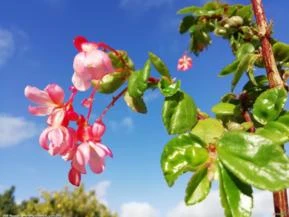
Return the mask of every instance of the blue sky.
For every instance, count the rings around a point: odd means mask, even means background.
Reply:
[[[168,64],[174,77],[181,79],[183,89],[192,95],[199,107],[208,112],[211,106],[218,102],[219,98],[228,91],[230,78],[217,78],[217,72],[233,59],[226,42],[213,38],[214,44],[197,58],[193,56],[193,69],[185,73],[176,72],[176,62],[187,47],[188,37],[179,35],[177,29],[180,17],[176,15],[176,10],[191,4],[201,4],[206,1],[196,0],[114,0],[101,1],[85,0],[81,1],[73,0],[3,0],[0,6],[0,73],[2,82],[0,90],[0,191],[12,185],[16,185],[16,199],[21,200],[38,194],[39,189],[57,190],[69,184],[66,177],[70,165],[59,158],[49,156],[38,144],[38,135],[45,126],[45,119],[31,116],[27,111],[28,101],[24,98],[23,91],[28,83],[43,89],[48,83],[56,82],[66,89],[71,85],[72,63],[76,51],[71,42],[76,35],[82,35],[93,41],[103,41],[117,49],[126,49],[138,68],[146,61],[148,51],[152,51],[162,57]],[[188,175],[182,176],[173,188],[168,188],[163,178],[159,162],[163,147],[170,138],[162,125],[160,112],[163,98],[156,92],[151,92],[146,95],[149,111],[147,115],[136,114],[129,110],[121,99],[104,119],[108,129],[102,141],[113,150],[114,158],[108,159],[105,173],[96,176],[90,172],[82,178],[86,188],[96,189],[98,196],[123,217],[168,217],[212,216],[212,209],[215,216],[222,216],[217,192],[213,191],[204,204],[186,210],[182,202]],[[289,44],[288,11],[289,1],[275,1],[263,0],[269,17],[274,20],[275,32],[274,37]],[[270,193],[258,192],[254,216],[271,216],[270,204],[262,209],[261,204],[271,203]],[[111,100],[111,96],[105,97],[97,95],[93,113],[95,118]],[[83,93],[77,98],[79,101],[90,93]],[[201,214],[200,211],[206,206],[212,207]],[[140,216],[134,215],[134,210],[141,210]],[[250,3],[243,0],[233,3]]]

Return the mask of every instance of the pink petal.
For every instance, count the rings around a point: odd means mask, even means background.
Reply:
[[[64,99],[64,92],[62,88],[56,84],[49,84],[45,89],[45,90],[48,94],[49,96],[55,104],[61,105],[63,103]]]
[[[89,164],[90,168],[94,173],[98,174],[102,172],[103,172],[103,171],[105,167],[104,163],[104,159],[97,154],[96,152],[92,151],[91,150],[90,155]]]
[[[58,108],[60,109],[55,109],[49,116],[47,122],[49,125],[54,126],[61,126],[65,117],[65,113],[64,108]]]
[[[112,151],[106,146],[100,143],[91,143],[90,142],[91,146],[98,155],[102,157],[108,156],[113,157]]]
[[[47,92],[41,90],[35,87],[30,86],[26,86],[25,91],[24,89],[24,94],[28,99],[37,104],[44,106],[53,106],[54,104],[51,100]]]
[[[78,146],[78,151],[80,151],[82,153],[85,164],[87,164],[89,160],[90,154],[90,147],[89,143],[83,143]]]
[[[62,130],[59,128],[55,128],[51,130],[48,134],[48,138],[52,144],[56,147],[58,147],[62,145],[63,143],[64,138]]]
[[[44,116],[48,115],[52,112],[53,108],[52,107],[42,106],[30,106],[29,105],[28,110],[32,115],[40,116]]]
[[[87,162],[88,159],[86,155],[87,155],[86,151],[82,152],[83,150],[80,148],[79,150],[79,146],[84,145],[82,144],[86,144],[87,147],[88,145],[87,143],[83,143],[77,147],[77,150],[73,159],[72,162],[73,167],[79,171],[80,172],[84,174],[86,173],[86,169],[85,166]],[[83,146],[82,148],[84,149]]]
[[[47,141],[48,140],[47,135],[51,129],[50,127],[49,127],[45,129],[41,134],[39,138],[39,142],[40,146],[46,150],[50,149],[49,148]]]
[[[90,52],[94,50],[97,50],[99,47],[96,43],[92,42],[88,42],[86,43],[82,43],[81,47],[82,49],[82,51],[86,52]]]
[[[69,181],[72,185],[79,186],[81,181],[81,175],[77,170],[72,167],[69,172],[68,177]]]
[[[75,73],[74,73],[72,78],[72,82],[75,87],[80,91],[85,91],[90,88],[91,84],[90,80],[83,79]]]
[[[106,128],[106,127],[100,118],[99,120],[98,120],[93,124],[92,129],[93,136],[94,136],[96,140],[100,141],[102,136],[104,135]]]

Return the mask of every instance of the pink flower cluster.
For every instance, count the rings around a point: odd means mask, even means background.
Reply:
[[[185,55],[184,53],[180,59],[179,57],[177,68],[178,71],[186,71],[192,68],[192,58],[190,57],[185,53]]]
[[[73,65],[74,71],[72,81],[74,85],[70,88],[71,92],[70,98],[65,103],[64,98],[64,92],[62,88],[56,84],[50,84],[43,90],[30,86],[26,86],[24,93],[27,98],[37,105],[27,107],[30,113],[37,116],[48,116],[47,121],[48,126],[41,134],[39,140],[41,147],[48,151],[49,154],[53,156],[57,155],[62,157],[66,161],[71,162],[71,168],[68,175],[68,178],[71,184],[79,186],[81,181],[81,174],[86,174],[86,165],[88,165],[92,171],[97,174],[103,172],[105,165],[105,159],[107,156],[112,157],[112,152],[108,147],[102,144],[101,140],[106,128],[101,118],[97,119],[92,125],[89,121],[94,96],[96,89],[92,90],[90,97],[84,100],[82,104],[89,109],[87,117],[75,112],[73,106],[74,98],[78,91],[84,91],[89,89],[92,80],[101,80],[105,75],[114,71],[111,61],[107,53],[100,49],[98,43],[88,42],[84,37],[77,37],[74,42],[75,46],[79,52],[75,57]],[[76,126],[75,130],[71,125]]]

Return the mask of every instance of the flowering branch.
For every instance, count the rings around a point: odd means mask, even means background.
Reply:
[[[272,47],[270,43],[270,30],[268,27],[265,14],[264,8],[261,0],[251,0],[256,19],[257,24],[259,29],[259,33],[261,38],[262,54],[266,69],[267,73],[267,77],[271,88],[276,87],[283,87],[284,85],[283,81],[278,71],[274,55],[273,54]],[[276,216],[280,216],[289,217],[288,200],[287,195],[287,191],[285,188],[284,190],[273,193],[275,214]]]

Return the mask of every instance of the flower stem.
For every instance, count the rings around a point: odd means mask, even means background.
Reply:
[[[108,104],[99,117],[100,120],[103,119],[103,118],[109,110],[110,109],[113,107],[117,100],[119,100],[121,96],[122,97],[124,95],[128,88],[127,87],[121,91],[117,96],[113,97],[112,101]]]
[[[263,5],[261,0],[251,0],[259,31],[260,36],[261,38],[262,54],[265,65],[266,70],[270,88],[277,87],[283,87],[284,85],[283,81],[278,71],[273,53],[272,48],[270,41],[270,30],[268,26]],[[275,216],[278,217],[282,216],[283,217],[289,217],[288,201],[287,196],[287,190],[285,189],[278,192],[273,193],[274,202]]]

